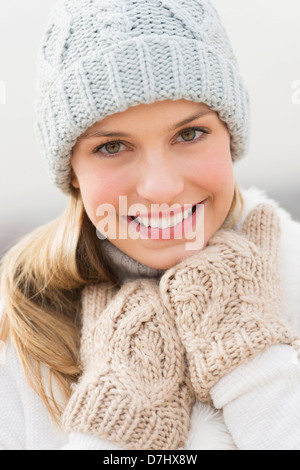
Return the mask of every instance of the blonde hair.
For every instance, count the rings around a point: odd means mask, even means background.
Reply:
[[[30,233],[7,252],[1,263],[1,277],[0,294],[4,308],[0,323],[0,338],[4,341],[11,339],[15,346],[23,368],[24,373],[29,383],[46,405],[53,419],[58,422],[63,410],[54,395],[54,380],[66,401],[70,397],[71,391],[71,384],[77,380],[81,373],[79,357],[80,331],[80,301],[81,291],[84,286],[92,283],[111,282],[112,287],[118,282],[109,269],[109,265],[101,246],[94,227],[86,215],[79,190],[73,190],[68,207],[60,217]],[[239,187],[236,183],[231,207],[226,220],[225,228],[230,228],[239,220],[243,207],[243,200]],[[43,375],[44,366],[49,369],[48,386],[45,382]]]

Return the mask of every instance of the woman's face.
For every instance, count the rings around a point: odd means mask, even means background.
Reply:
[[[110,116],[92,126],[77,140],[72,157],[72,185],[80,189],[85,209],[92,223],[109,238],[112,243],[129,256],[148,266],[166,270],[192,254],[200,248],[190,249],[191,233],[203,233],[204,246],[224,222],[230,209],[234,193],[234,178],[230,147],[230,136],[226,126],[206,105],[184,100],[174,101],[169,100],[148,104],[143,104]],[[196,205],[199,209],[192,215],[186,212],[184,220],[182,211]],[[139,214],[143,216],[143,220],[133,220]],[[175,219],[170,208],[176,209]],[[198,222],[195,229],[195,218]]]

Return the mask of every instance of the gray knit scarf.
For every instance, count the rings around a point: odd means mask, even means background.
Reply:
[[[160,269],[156,269],[145,265],[132,258],[123,252],[114,245],[107,239],[102,241],[102,246],[107,256],[110,263],[110,267],[113,272],[118,278],[122,284],[135,279],[140,278],[157,278],[161,277],[165,270]]]

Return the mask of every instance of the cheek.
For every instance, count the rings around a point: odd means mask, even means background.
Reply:
[[[214,195],[221,194],[228,191],[232,186],[234,182],[232,162],[230,155],[225,157],[223,154],[220,158],[220,154],[217,154],[211,158],[209,163],[207,167],[207,184],[211,191]]]
[[[98,219],[96,215],[97,209],[101,204],[110,204],[115,207],[118,213],[119,201],[119,195],[126,195],[128,192],[127,181],[123,174],[121,174],[117,171],[106,171],[102,169],[99,171],[93,169],[93,171],[88,171],[82,172],[78,178],[83,202],[87,213],[92,222],[96,223]]]
[[[234,184],[234,178],[232,162],[230,151],[224,150],[223,146],[220,146],[199,159],[195,170],[194,177],[197,181],[197,184],[208,192],[215,196],[225,193],[230,190]]]
[[[222,145],[219,148],[215,147],[214,150],[205,155],[205,158],[199,160],[198,166],[196,170],[197,175],[194,180],[199,188],[201,188],[201,194],[207,194],[210,198],[205,214],[205,244],[223,224],[226,218],[231,206],[234,194],[234,184],[235,186],[233,167],[230,151]]]

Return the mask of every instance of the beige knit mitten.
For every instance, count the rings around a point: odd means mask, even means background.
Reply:
[[[243,362],[247,361],[270,346],[278,343],[292,345],[297,338],[287,325],[280,318],[282,311],[282,293],[278,262],[279,255],[280,221],[273,208],[265,204],[260,204],[247,217],[242,230],[242,234],[230,230],[218,231],[209,242],[206,248],[188,258],[166,272],[159,283],[164,304],[174,316],[180,337],[185,347],[191,380],[197,398],[202,402],[210,401],[210,390],[221,378]]]
[[[87,433],[113,442],[124,449],[147,450],[178,449],[183,446],[188,436],[191,411],[195,398],[188,376],[185,359],[185,351],[179,337],[174,321],[162,303],[159,288],[159,281],[151,279],[139,279],[125,284],[118,290],[111,291],[109,299],[101,286],[90,286],[84,289],[82,299],[82,316],[83,320],[81,350],[83,373],[80,380],[75,386],[63,416],[63,423],[67,432],[76,431]]]

